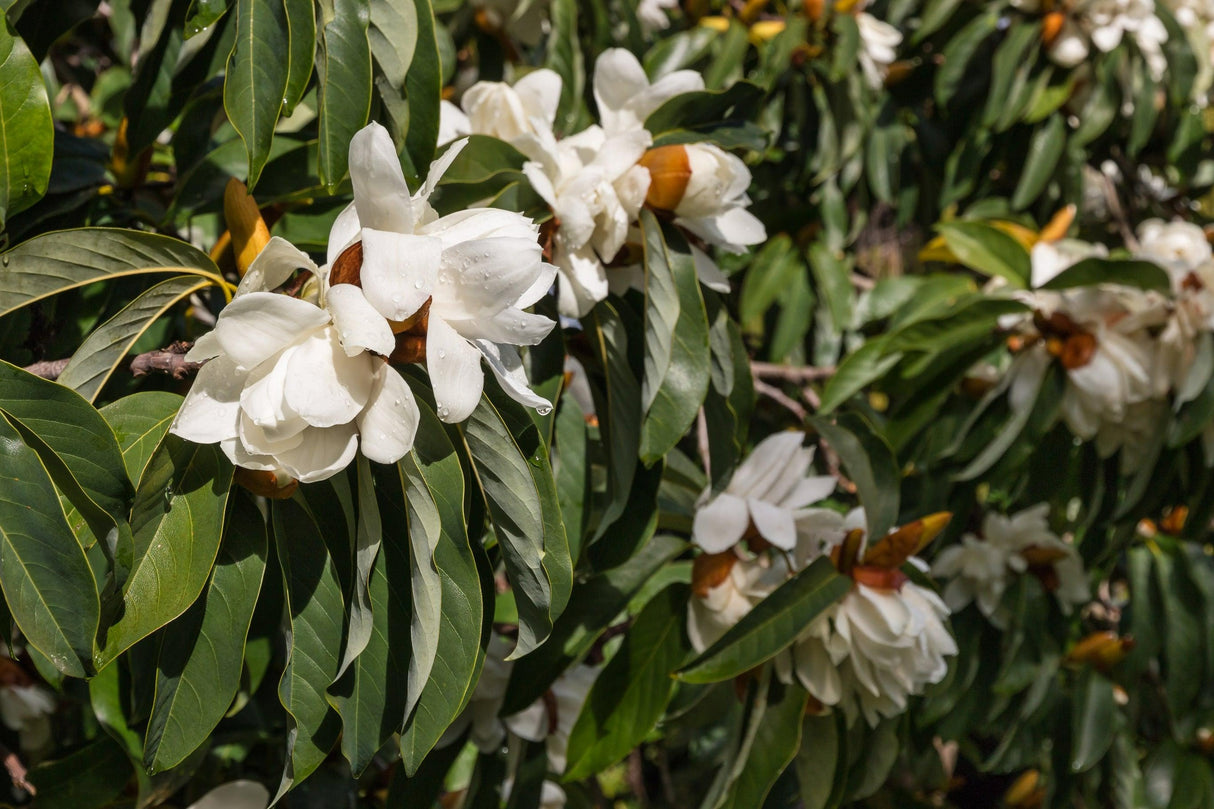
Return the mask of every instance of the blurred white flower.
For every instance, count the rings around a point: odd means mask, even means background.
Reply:
[[[1175,291],[1182,291],[1189,274],[1205,267],[1214,261],[1214,253],[1202,227],[1192,223],[1181,221],[1166,222],[1159,219],[1151,219],[1140,224],[1137,235],[1139,243],[1136,257],[1157,263],[1170,273]]]
[[[671,23],[666,11],[678,8],[678,0],[640,0],[636,9],[636,15],[643,32],[648,35],[660,30],[666,30]]]
[[[487,135],[509,143],[530,156],[534,153],[536,140],[551,135],[563,82],[559,75],[549,69],[540,69],[528,73],[512,85],[502,82],[479,81],[463,93],[459,108],[447,101],[441,110],[440,129],[449,137],[467,134]],[[440,143],[446,142],[440,134]]]
[[[361,242],[361,287],[372,308],[387,319],[398,324],[419,313],[428,302],[425,353],[440,419],[453,424],[467,418],[479,401],[483,386],[482,358],[486,361],[506,392],[521,404],[543,410],[552,406],[530,390],[516,346],[538,344],[556,324],[553,320],[523,310],[538,301],[552,285],[556,269],[543,261],[536,224],[518,213],[496,209],[470,209],[439,217],[427,199],[464,144],[457,141],[431,167],[425,183],[416,194],[409,193],[392,140],[383,127],[373,122],[354,136],[350,149],[350,172],[355,201],[339,215],[330,234],[330,262],[356,242]]]
[[[693,569],[693,591],[696,596],[690,599],[687,626],[688,635],[694,650],[702,652],[713,644],[756,605],[782,583],[790,573],[784,557],[761,555],[740,559],[732,550],[718,554],[703,554],[696,559]]]
[[[1153,78],[1160,79],[1167,68],[1162,46],[1167,40],[1167,30],[1156,14],[1154,0],[1078,0],[1066,6],[1061,26],[1048,45],[1049,58],[1064,67],[1072,68],[1087,60],[1091,46],[1106,53],[1116,48],[1126,36],[1131,37],[1146,61]],[[1053,6],[1038,0],[1011,0],[1014,7],[1031,12],[1038,12]]]
[[[729,549],[751,532],[782,550],[792,551],[797,544],[797,520],[809,505],[828,497],[836,486],[832,476],[809,476],[815,450],[801,446],[805,435],[800,432],[776,433],[760,442],[735,472],[725,490],[714,497],[709,487],[701,495],[694,519],[692,541],[707,553],[718,553]]]
[[[196,443],[217,443],[234,464],[248,469],[280,471],[305,483],[326,479],[347,466],[357,450],[361,433],[363,455],[381,463],[393,463],[410,451],[420,417],[409,385],[385,360],[396,344],[388,321],[376,313],[358,287],[344,283],[329,288],[326,271],[316,266],[306,254],[275,236],[251,264],[233,301],[220,314],[214,330],[201,337],[186,356],[191,361],[205,361],[170,430]],[[315,301],[274,293],[298,267],[313,273]]]
[[[249,780],[237,780],[219,786],[211,790],[197,801],[191,804],[187,809],[264,809],[269,804],[270,796],[269,791],[262,784]]]
[[[859,29],[860,43],[858,58],[866,80],[870,87],[876,90],[882,88],[890,66],[897,58],[897,49],[902,41],[902,34],[895,26],[880,20],[866,12],[860,12],[856,17],[856,22]]]
[[[1090,593],[1077,550],[1050,529],[1048,524],[1049,504],[1042,503],[1009,516],[989,512],[983,520],[981,537],[968,533],[963,536],[961,544],[949,547],[939,553],[932,566],[932,575],[949,580],[944,592],[945,602],[951,610],[958,611],[973,600],[994,626],[1005,628],[1011,614],[1002,603],[1003,595],[1013,576],[1032,570],[1042,578],[1048,589],[1052,590],[1064,613],[1069,614],[1074,606],[1089,600]]]
[[[51,741],[51,726],[50,719],[57,707],[56,694],[43,686],[33,683],[20,684],[14,683],[0,686],[0,720],[8,728],[19,733],[21,748],[26,751],[40,751],[48,747]]]

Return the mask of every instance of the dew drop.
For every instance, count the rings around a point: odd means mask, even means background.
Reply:
[[[537,414],[541,416],[541,417],[549,415],[552,411],[551,406],[541,406],[536,409]]]
[[[1,258],[0,261],[4,265],[2,266],[7,267],[9,264],[9,257],[6,255]]]
[[[423,282],[419,279],[414,281],[414,287],[417,289],[421,289],[423,285]]]
[[[398,295],[393,295],[392,298],[392,302],[395,303],[399,303],[402,296]]]
[[[446,351],[442,349],[441,348],[438,352],[438,358],[443,360],[446,356]]]
[[[448,407],[441,405],[438,408],[438,414],[441,418],[445,418],[449,416],[450,412]]]
[[[395,406],[400,406],[402,402],[401,403],[401,399],[397,398],[393,401]]]

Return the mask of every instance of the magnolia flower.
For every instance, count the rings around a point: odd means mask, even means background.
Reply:
[[[200,338],[186,356],[189,361],[205,361],[170,430],[195,443],[217,443],[234,464],[248,469],[278,471],[306,483],[326,479],[347,466],[357,450],[361,433],[363,455],[380,463],[395,463],[411,449],[420,415],[408,384],[386,361],[396,342],[387,320],[377,314],[358,287],[344,283],[329,287],[326,272],[286,241],[275,236],[251,264],[231,304],[220,313],[214,330]],[[269,291],[282,285],[300,267],[320,281],[313,285],[314,301]]]
[[[701,554],[693,564],[693,591],[695,595],[690,601],[687,624],[688,637],[696,652],[702,652],[716,642],[734,625],[787,578],[789,570],[784,558],[759,555],[749,558],[740,558],[732,550],[716,554]]]
[[[1050,59],[1065,67],[1072,68],[1087,60],[1090,51],[1089,44],[1106,53],[1117,47],[1126,35],[1131,37],[1146,60],[1153,77],[1158,81],[1167,65],[1161,48],[1167,39],[1167,30],[1154,11],[1154,0],[1077,0],[1070,4],[1057,32],[1047,44]],[[1041,11],[1045,4],[1040,0],[1012,0],[1012,6],[1031,12]]]
[[[213,789],[197,801],[191,804],[187,809],[264,809],[268,806],[270,798],[269,791],[262,784],[249,780],[238,780],[224,784]]]
[[[1135,252],[1136,257],[1157,263],[1169,272],[1178,291],[1182,288],[1188,274],[1209,265],[1214,259],[1214,253],[1202,227],[1192,223],[1181,221],[1167,222],[1157,219],[1143,221],[1138,230],[1139,249]]]
[[[829,476],[808,476],[815,450],[801,446],[805,435],[799,432],[784,432],[770,436],[755,447],[745,462],[737,469],[725,490],[714,497],[710,488],[701,493],[693,525],[692,538],[699,547],[709,553],[718,553],[729,549],[752,531],[777,548],[792,551],[797,542],[797,521],[809,504],[822,500],[834,490],[836,480]]]
[[[608,135],[642,129],[648,116],[671,98],[686,93],[705,90],[703,78],[699,71],[681,70],[667,74],[651,84],[639,62],[631,52],[618,48],[605,50],[596,61],[594,75],[594,93],[601,125]]]
[[[397,325],[422,316],[426,317],[425,356],[440,419],[453,424],[467,418],[478,404],[483,386],[482,359],[486,361],[508,395],[523,404],[545,411],[552,405],[531,391],[516,346],[538,344],[556,324],[551,319],[523,311],[540,299],[551,286],[557,269],[543,261],[536,224],[518,213],[495,209],[470,209],[439,217],[427,201],[438,181],[464,144],[454,143],[431,167],[428,178],[416,195],[409,193],[392,140],[384,128],[374,122],[353,136],[350,149],[350,171],[355,201],[339,215],[330,234],[331,263],[357,242],[362,260],[357,269],[362,291],[372,310]]]
[[[955,612],[974,600],[983,614],[997,627],[1006,628],[1010,613],[1000,602],[1012,576],[1033,570],[1053,592],[1063,612],[1069,615],[1073,607],[1088,600],[1090,592],[1077,551],[1053,532],[1048,525],[1049,505],[1042,503],[1009,516],[990,513],[983,520],[981,537],[968,533],[962,537],[962,543],[943,550],[932,564],[932,575],[950,580],[944,591],[945,603]]]
[[[648,35],[660,30],[666,30],[671,23],[666,11],[678,8],[678,0],[640,0],[636,9],[636,15],[643,32]]]
[[[890,66],[897,58],[897,49],[902,41],[902,34],[896,27],[878,19],[865,11],[855,15],[860,37],[860,47],[858,53],[858,59],[867,82],[872,89],[880,89],[883,85]]]
[[[599,127],[594,126],[560,141],[550,137],[522,169],[533,188],[550,206],[559,225],[553,237],[553,260],[559,269],[561,282],[558,288],[558,303],[561,314],[572,317],[584,315],[598,301],[606,297],[609,290],[605,262],[611,262],[625,244],[631,224],[635,221],[648,190],[649,176],[637,163],[650,143],[650,135],[641,129],[610,137]]]
[[[441,110],[440,128],[449,138],[462,134],[479,134],[493,137],[511,144],[529,156],[535,154],[536,140],[551,136],[563,82],[559,75],[547,68],[530,72],[512,86],[503,82],[478,81],[464,93],[459,108],[447,101]],[[440,143],[445,141],[440,134]]]
[[[30,683],[22,684],[12,683],[0,686],[0,720],[8,728],[19,733],[21,748],[26,751],[39,751],[47,747],[51,740],[51,727],[50,718],[55,712],[57,705],[54,693],[41,685]]]

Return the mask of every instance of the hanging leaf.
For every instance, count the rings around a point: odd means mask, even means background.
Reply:
[[[235,45],[227,65],[224,83],[224,108],[230,121],[244,142],[248,158],[247,185],[251,191],[256,184],[269,155],[276,125],[286,101],[288,74],[292,68],[292,43],[283,0],[237,0]]]
[[[53,147],[53,127],[49,103],[41,71],[23,40],[15,34],[6,20],[0,33],[0,230],[11,215],[30,207],[46,192],[51,170]]]
[[[347,173],[350,140],[367,122],[370,110],[372,81],[370,44],[368,38],[369,13],[367,0],[333,0],[331,17],[322,18],[323,25],[319,25],[316,59],[319,114],[319,178],[332,194]]]

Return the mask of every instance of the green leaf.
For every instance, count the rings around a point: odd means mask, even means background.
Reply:
[[[431,675],[401,733],[400,746],[406,773],[414,775],[433,747],[470,698],[481,662],[481,645],[484,626],[484,606],[479,575],[464,520],[464,479],[459,457],[432,409],[427,403],[418,401],[421,421],[412,457],[414,468],[437,508],[442,534],[434,553],[434,562],[441,572],[441,596],[442,616]]]
[[[569,757],[564,777],[566,781],[578,780],[606,769],[639,745],[661,717],[676,684],[670,675],[685,661],[691,650],[685,630],[689,590],[686,585],[678,584],[666,588],[649,600],[624,638],[623,643],[596,679],[569,736]]]
[[[1089,667],[1082,673],[1076,686],[1072,714],[1072,750],[1070,765],[1072,772],[1084,772],[1100,761],[1110,748],[1114,737],[1117,709],[1112,682]]]
[[[205,741],[228,710],[239,688],[245,642],[266,567],[267,540],[264,519],[248,497],[236,499],[215,567],[203,596],[182,616],[170,624],[164,634],[156,664],[155,699],[148,722],[143,761],[152,773],[176,766]]]
[[[1118,260],[1098,258],[1088,258],[1075,263],[1042,285],[1041,289],[1057,290],[1083,286],[1093,286],[1099,284],[1113,284],[1168,293],[1171,288],[1170,278],[1165,270],[1153,262],[1138,260]]]
[[[545,66],[558,74],[562,81],[561,93],[557,109],[557,119],[554,123],[554,129],[562,134],[577,131],[579,119],[583,113],[586,72],[582,53],[578,38],[578,3],[574,0],[553,0],[550,12],[552,30],[549,36],[549,46]]]
[[[502,710],[502,715],[509,715],[524,709],[539,699],[552,683],[566,668],[582,659],[599,636],[627,605],[632,598],[657,571],[687,548],[685,541],[669,536],[656,536],[630,559],[617,567],[579,583],[570,601],[570,607],[555,623],[550,638],[534,652],[518,660],[514,666]]]
[[[193,445],[169,433],[161,443],[142,474],[132,509],[130,523],[134,541],[133,560],[122,593],[123,613],[108,630],[94,662],[100,671],[126,649],[182,614],[201,594],[215,561],[223,531],[224,517],[233,472],[231,464],[216,445]]]
[[[161,235],[106,228],[86,228],[44,234],[22,243],[0,256],[0,316],[44,298],[91,283],[135,275],[163,273],[184,273],[219,280],[219,270],[206,254],[182,241]]]
[[[1001,277],[1010,282],[1014,288],[1022,289],[1028,286],[1031,275],[1031,263],[1029,255],[1025,248],[1011,236],[990,225],[978,222],[953,221],[940,223],[936,227],[952,251],[963,265],[986,275]]]
[[[36,61],[23,41],[5,21],[0,37],[0,162],[0,230],[4,227],[8,217],[33,205],[46,191],[50,176],[53,148],[53,127],[50,107],[42,74]]]
[[[873,543],[885,536],[894,526],[898,518],[900,498],[900,470],[892,450],[884,438],[877,434],[870,425],[857,415],[847,415],[834,424],[820,417],[810,419],[812,425],[838,455],[849,476],[856,486],[858,495],[865,511],[868,536]]]
[[[124,360],[140,337],[162,316],[180,301],[210,285],[212,281],[194,276],[179,276],[159,283],[141,294],[88,336],[72,356],[70,362],[57,379],[58,384],[71,388],[90,401],[94,401],[107,380]]]
[[[902,359],[902,352],[890,351],[889,340],[877,337],[865,343],[841,362],[833,376],[828,379],[823,391],[818,412],[823,415],[828,414],[873,382],[881,378]]]
[[[332,683],[339,667],[345,610],[342,591],[335,565],[315,520],[302,504],[302,498],[297,494],[293,500],[271,501],[271,513],[275,543],[283,575],[289,625],[287,659],[278,687],[279,698],[290,716],[289,755],[278,797],[293,785],[302,781],[320,765],[337,739],[342,724],[326,699],[326,690]]]
[[[403,542],[388,542],[373,563],[368,589],[371,609],[372,631],[364,648],[331,691],[342,724],[341,747],[355,777],[361,775],[376,754],[403,722],[406,692],[400,685],[409,675],[411,655],[410,620],[410,562]]]
[[[695,418],[706,394],[709,382],[709,352],[707,316],[690,248],[675,227],[663,228],[650,210],[644,209],[640,219],[644,247],[645,287],[645,373],[642,382],[642,407],[645,415],[641,426],[640,458],[648,466],[666,454],[683,436]]]
[[[185,25],[185,31],[187,39],[200,33],[223,17],[228,10],[231,0],[191,0],[187,13]]]
[[[600,426],[607,454],[608,486],[608,502],[604,507],[593,540],[603,536],[621,514],[627,502],[636,470],[641,428],[641,389],[630,362],[628,329],[616,304],[610,301],[603,301],[594,307],[585,320],[592,351],[598,365],[584,364],[589,375],[601,370],[602,377],[591,387],[595,400],[596,412],[603,415]]]
[[[122,746],[103,733],[101,738],[58,760],[41,763],[30,771],[29,780],[38,789],[37,806],[41,809],[92,809],[109,805],[123,792],[132,774],[130,762]]]
[[[796,574],[759,603],[717,641],[677,674],[680,679],[693,683],[709,683],[730,679],[766,661],[791,644],[802,630],[822,612],[844,596],[851,587],[851,580],[837,573],[829,559],[823,557]]]
[[[122,455],[113,433],[101,415],[77,394],[62,386],[0,361],[0,411],[11,417],[18,429],[32,433],[48,452],[40,454],[57,485],[87,517],[92,517],[89,510],[98,512],[94,530],[103,529],[105,521],[112,527],[126,522],[127,510],[131,487],[126,478]]]
[[[313,66],[316,43],[316,19],[312,0],[282,0],[289,39],[288,65],[282,100],[282,115],[289,116],[303,97],[313,73]]]
[[[518,403],[488,389],[472,415],[459,428],[469,451],[503,555],[519,611],[520,622],[518,644],[511,657],[524,656],[547,638],[554,620],[565,608],[572,583],[571,563],[547,451],[534,423]]]
[[[1050,118],[1044,127],[1038,128],[1030,142],[1027,156],[1011,201],[1013,209],[1020,210],[1032,203],[1045,189],[1047,185],[1056,175],[1056,170],[1066,144],[1066,123],[1062,114],[1056,112]]]
[[[764,95],[763,88],[750,82],[738,81],[725,90],[710,90],[681,93],[669,99],[649,115],[645,122],[645,128],[657,137],[669,131],[684,129],[706,132],[731,122],[743,121],[751,117]]]
[[[442,541],[443,521],[435,499],[412,456],[408,455],[397,464],[402,478],[407,517],[412,604],[411,629],[411,653],[407,666],[406,700],[401,720],[411,714],[430,675],[436,654],[440,627],[442,586],[441,577],[434,558],[438,545]]]
[[[1162,604],[1162,615],[1156,631],[1163,633],[1163,653],[1166,677],[1164,683],[1168,706],[1173,716],[1182,716],[1193,709],[1207,679],[1203,671],[1203,645],[1210,640],[1204,637],[1202,622],[1196,609],[1202,600],[1186,569],[1188,563],[1181,554],[1174,555],[1166,550],[1154,554],[1155,569],[1158,591]]]
[[[388,0],[371,0],[369,6],[369,22],[368,37],[373,58],[383,77],[394,90],[403,94],[407,72],[412,62],[417,42],[419,24],[416,5],[411,2],[401,3]]]
[[[333,17],[319,27],[316,68],[318,81],[319,129],[319,179],[332,193],[346,175],[350,140],[367,122],[370,110],[372,81],[371,49],[368,38],[369,12],[367,0],[333,0]]]
[[[836,714],[830,714],[806,716],[803,721],[802,743],[795,760],[795,767],[804,809],[824,809],[838,804],[841,791],[846,781],[847,758],[845,748],[845,737],[840,731]]]
[[[802,740],[803,719],[810,694],[797,682],[782,686],[776,698],[770,699],[750,746],[745,764],[730,785],[718,806],[745,809],[761,807],[780,775],[796,756]]]
[[[1023,394],[1025,401],[1033,400],[1032,406],[1015,410],[1001,428],[997,436],[986,445],[979,454],[970,461],[964,469],[954,475],[954,480],[961,481],[973,480],[986,472],[1006,454],[1036,416],[1038,420],[1048,423],[1055,417],[1064,391],[1063,380],[1052,365],[1038,381]]]
[[[999,8],[991,7],[973,19],[951,38],[941,51],[942,64],[936,72],[934,82],[934,95],[937,103],[943,108],[952,99],[966,74],[968,65],[986,38],[996,31],[1000,18]]]
[[[130,395],[102,407],[100,411],[114,433],[121,450],[128,477],[132,481],[138,481],[146,465],[161,442],[181,405],[182,397],[176,394],[157,391],[145,391]]]
[[[253,189],[269,156],[275,128],[286,99],[288,75],[292,66],[292,44],[283,0],[237,0],[235,45],[227,64],[224,85],[224,107],[229,120],[244,142],[248,158],[248,188]]]
[[[414,0],[418,22],[417,45],[406,79],[406,93],[408,104],[408,130],[405,140],[406,152],[419,175],[424,175],[429,164],[434,158],[438,135],[440,104],[443,80],[443,65],[438,43],[438,34],[431,0]]]
[[[823,242],[816,242],[810,246],[808,254],[818,297],[826,304],[834,329],[840,332],[851,327],[854,294],[851,279],[852,264],[850,260],[839,252],[830,250]]]
[[[94,642],[100,618],[99,598],[91,569],[83,551],[66,522],[57,493],[43,464],[7,420],[0,416],[0,453],[4,482],[0,489],[0,583],[11,614],[29,645],[38,649],[68,676],[84,677],[90,670]]]

